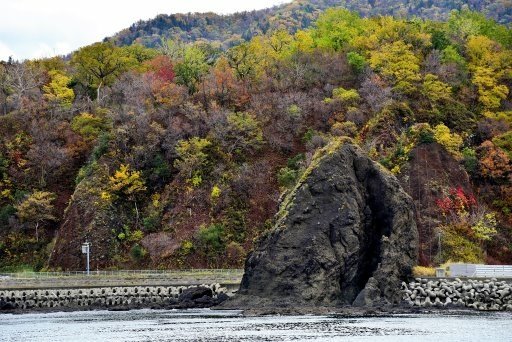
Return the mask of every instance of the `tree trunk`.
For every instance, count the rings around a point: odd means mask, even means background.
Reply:
[[[41,171],[40,182],[39,180],[40,184],[41,187],[45,187],[46,185],[45,175],[45,171],[44,166],[41,166]]]
[[[137,205],[137,203],[135,200],[134,202],[136,214],[136,228],[138,228],[139,218],[139,213]]]
[[[102,85],[102,80],[98,86],[97,91],[97,102],[99,105],[100,101],[100,89]]]

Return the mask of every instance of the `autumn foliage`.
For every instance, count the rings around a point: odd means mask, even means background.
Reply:
[[[508,28],[476,12],[421,12],[422,5],[393,1],[364,7],[364,16],[346,9],[328,8],[325,2],[287,3],[288,12],[273,16],[271,11],[221,17],[237,27],[229,27],[215,15],[199,15],[160,17],[158,22],[141,22],[113,38],[78,49],[68,58],[0,62],[0,269],[29,264],[36,268],[78,267],[65,263],[73,258],[67,246],[87,236],[101,253],[93,266],[119,268],[240,267],[256,239],[272,226],[281,193],[294,187],[316,152],[335,137],[347,137],[398,177],[418,200],[418,219],[424,248],[420,259],[426,265],[449,260],[512,262],[512,121],[510,85],[512,78],[512,35]],[[419,148],[437,150],[437,174],[427,180],[409,171]],[[432,14],[441,21],[370,15],[380,13],[402,14],[404,10],[424,17]],[[442,170],[443,165],[460,166],[461,183],[449,179],[452,170]],[[172,23],[175,31],[158,31]],[[431,164],[419,165],[428,174]],[[350,9],[359,1],[345,1]],[[436,253],[439,235],[442,241]]]
[[[460,213],[475,210],[477,206],[477,202],[473,194],[466,194],[462,188],[458,187],[459,188],[453,188],[449,190],[449,194],[443,198],[437,199],[436,202],[437,205],[442,214],[446,216],[450,216],[459,215]]]

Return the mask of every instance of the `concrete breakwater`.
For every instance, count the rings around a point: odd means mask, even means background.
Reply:
[[[171,305],[177,304],[182,294],[197,287],[197,285],[192,286],[139,286],[86,288],[60,289],[16,290],[0,290],[0,303],[2,303],[5,309],[13,309],[17,310],[57,308],[78,309],[120,307],[153,307]],[[211,299],[215,299],[233,295],[233,288],[223,287],[219,284],[213,284],[209,285],[200,285],[201,288],[211,289]],[[195,298],[189,297],[190,299],[202,300],[199,298]]]
[[[481,280],[466,279],[462,280],[457,278],[453,280],[447,279],[427,279],[417,278],[409,283],[402,282],[403,299],[409,306],[416,307],[431,307],[464,308],[462,307],[485,311],[512,311],[512,284],[505,281],[499,281],[495,278],[491,279]]]

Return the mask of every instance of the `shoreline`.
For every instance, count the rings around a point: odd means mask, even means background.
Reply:
[[[218,284],[195,286],[155,286],[119,287],[76,289],[64,289],[0,291],[0,314],[5,313],[19,314],[32,313],[70,312],[103,310],[112,311],[124,311],[145,309],[158,310],[177,310],[210,308],[214,310],[237,310],[247,317],[275,315],[337,315],[347,317],[371,317],[402,314],[456,313],[467,315],[485,312],[512,312],[512,304],[510,300],[512,293],[512,284],[494,279],[479,280],[441,279],[428,279],[416,278],[407,283],[403,282],[401,287],[402,301],[397,304],[387,304],[383,302],[367,306],[314,306],[285,299],[271,301],[260,298],[244,300],[244,295],[235,295],[236,291],[225,288]]]
[[[119,311],[154,310],[158,311],[175,310],[180,310],[185,312],[189,310],[202,309],[207,309],[213,311],[225,311],[240,312],[242,317],[288,316],[334,316],[340,318],[359,318],[382,317],[389,317],[399,315],[451,315],[478,316],[499,313],[507,314],[512,316],[512,311],[482,311],[469,308],[429,308],[398,306],[380,307],[285,307],[245,309],[229,308],[223,308],[220,304],[212,306],[190,305],[175,304],[173,305],[163,304],[161,305],[140,305],[116,306],[112,307],[106,306],[66,307],[52,307],[21,309],[20,308],[0,311],[0,316],[10,314],[15,315],[78,312],[101,311],[110,311],[114,312]]]

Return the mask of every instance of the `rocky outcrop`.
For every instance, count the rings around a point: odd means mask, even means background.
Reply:
[[[67,208],[53,246],[49,260],[49,267],[69,270],[86,269],[86,258],[81,249],[81,245],[86,241],[91,244],[90,269],[103,269],[115,264],[115,255],[119,252],[120,244],[116,237],[123,229],[123,224],[130,221],[129,210],[123,206],[106,202],[101,197],[101,191],[96,184],[108,184],[109,174],[107,168],[97,168],[78,184]]]
[[[401,300],[400,283],[410,274],[412,266],[416,263],[418,238],[411,199],[400,187],[395,177],[365,156],[361,150],[353,145],[340,140],[332,143],[317,154],[296,187],[282,202],[274,228],[259,240],[255,249],[246,260],[245,273],[237,295],[224,306],[236,308],[283,306],[339,306],[346,305],[369,306],[397,303]]]

